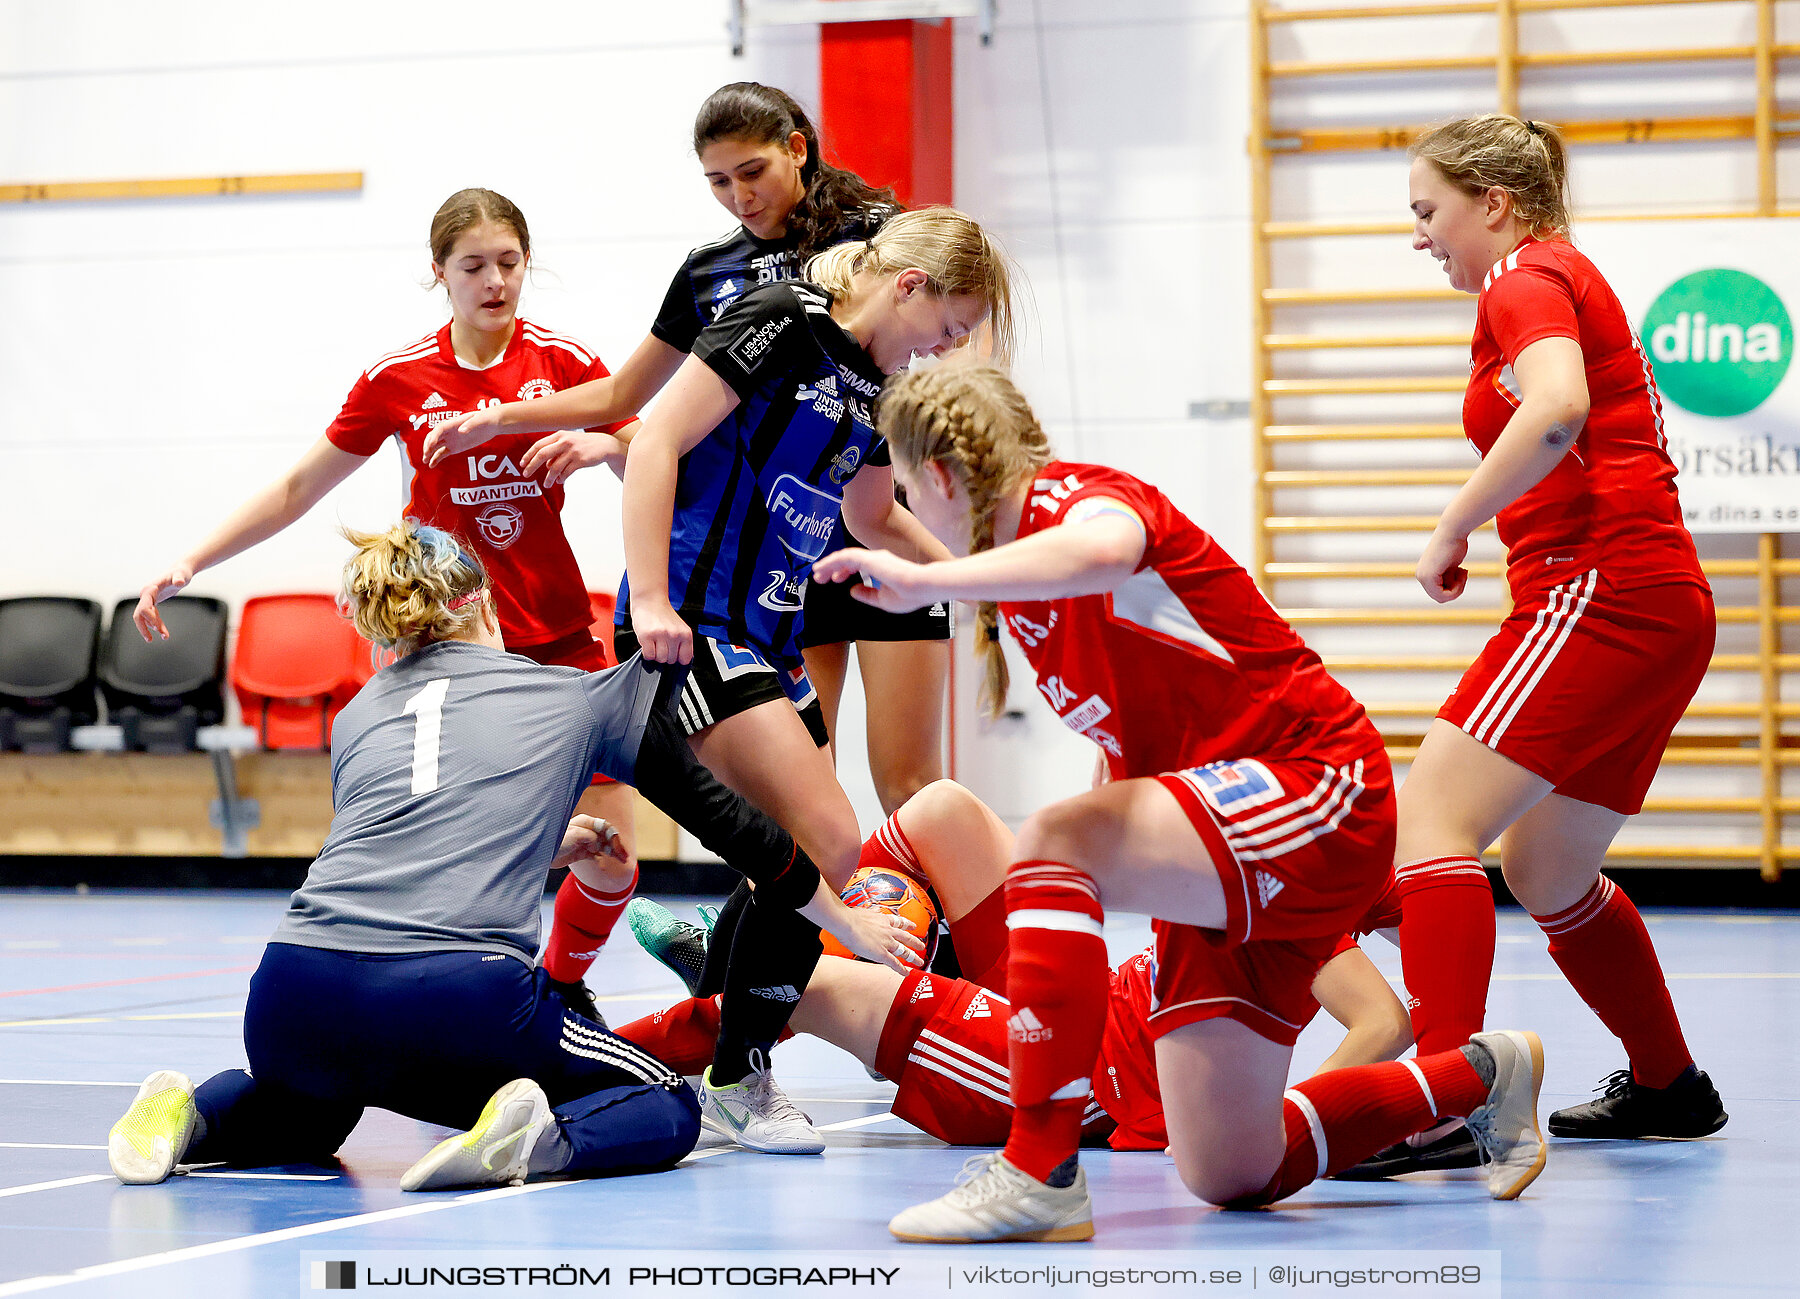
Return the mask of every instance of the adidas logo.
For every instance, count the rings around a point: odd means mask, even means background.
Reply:
[[[422,404],[421,410],[431,410],[445,407],[448,403],[438,392],[434,391]]]
[[[984,993],[978,993],[964,1013],[962,1018],[966,1021],[976,1018],[991,1018],[991,1008]]]
[[[791,985],[779,985],[770,987],[754,988],[750,989],[750,994],[767,1000],[794,1003],[799,1001],[802,994]]]
[[[1261,905],[1266,908],[1285,886],[1282,881],[1278,880],[1266,871],[1257,871],[1257,884]]]
[[[1043,1025],[1030,1008],[1021,1008],[1008,1020],[1008,1033],[1011,1040],[1024,1043],[1033,1043],[1051,1040],[1054,1032]]]
[[[935,993],[930,976],[924,976],[918,981],[909,1000],[909,1005],[922,1000],[934,999]]]
[[[815,386],[818,391],[833,395],[838,394],[838,384],[835,376],[827,374],[817,380]]]
[[[720,285],[715,294],[715,301],[723,301],[733,297],[741,292],[741,286],[734,280],[729,278]]]

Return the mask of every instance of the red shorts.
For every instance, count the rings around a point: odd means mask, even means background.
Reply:
[[[573,667],[589,672],[600,671],[615,665],[610,658],[606,645],[594,637],[590,629],[584,628],[557,640],[535,645],[508,647],[509,651],[541,664]],[[609,777],[597,773],[592,777],[591,784],[597,786],[617,783]]]
[[[877,1053],[877,1070],[899,1086],[891,1112],[927,1133],[953,1145],[998,1146],[1005,1144],[1012,1117],[1006,1024],[1012,1006],[1005,997],[963,980],[913,970],[905,977],[889,1009]],[[1103,1137],[1115,1125],[1091,1095],[1083,1125],[1084,1137]]]
[[[1708,669],[1715,638],[1715,614],[1710,590],[1682,583],[1617,593],[1608,590],[1596,569],[1556,586],[1519,596],[1512,611],[1437,714],[1495,751],[1553,784],[1557,794],[1629,815],[1639,812],[1668,740]]]
[[[1318,1008],[1310,992],[1314,976],[1370,911],[1392,879],[1395,829],[1391,770],[1383,750],[1376,749],[1357,760],[1334,766],[1315,760],[1243,760],[1220,762],[1157,777],[1181,804],[1219,871],[1226,901],[1226,928],[1218,930],[1154,920],[1156,970],[1149,1026],[1156,1037],[1203,1019],[1231,1017],[1278,1044],[1291,1045]]]

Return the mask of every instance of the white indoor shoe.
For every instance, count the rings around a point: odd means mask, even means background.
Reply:
[[[1056,1188],[1032,1178],[997,1153],[977,1155],[966,1162],[954,1190],[939,1199],[907,1209],[890,1221],[890,1232],[900,1240],[935,1243],[962,1243],[1012,1241],[1057,1242],[1090,1240],[1094,1235],[1091,1201],[1086,1186],[1085,1171],[1078,1168],[1074,1183],[1066,1188]]]

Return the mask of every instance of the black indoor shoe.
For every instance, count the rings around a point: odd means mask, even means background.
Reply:
[[[1699,1138],[1720,1130],[1728,1118],[1719,1095],[1706,1074],[1691,1065],[1666,1088],[1652,1088],[1636,1083],[1629,1069],[1618,1070],[1602,1081],[1600,1099],[1552,1113],[1548,1129],[1553,1136],[1585,1138]]]
[[[1379,1180],[1414,1172],[1451,1170],[1478,1167],[1481,1162],[1475,1139],[1467,1127],[1459,1123],[1450,1131],[1417,1147],[1404,1140],[1378,1152],[1357,1164],[1331,1175],[1335,1179],[1357,1181]]]
[[[567,1009],[578,1016],[585,1018],[604,1028],[609,1027],[597,1006],[594,996],[583,980],[564,982],[552,979],[548,981],[550,987],[562,1000]]]

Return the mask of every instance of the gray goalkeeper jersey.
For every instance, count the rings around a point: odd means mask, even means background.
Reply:
[[[545,879],[577,801],[596,771],[629,783],[660,676],[636,658],[602,674],[548,665],[466,642],[433,642],[378,673],[336,717],[332,733],[333,820],[327,840],[271,940],[325,949],[378,953],[477,949],[535,960]]]

